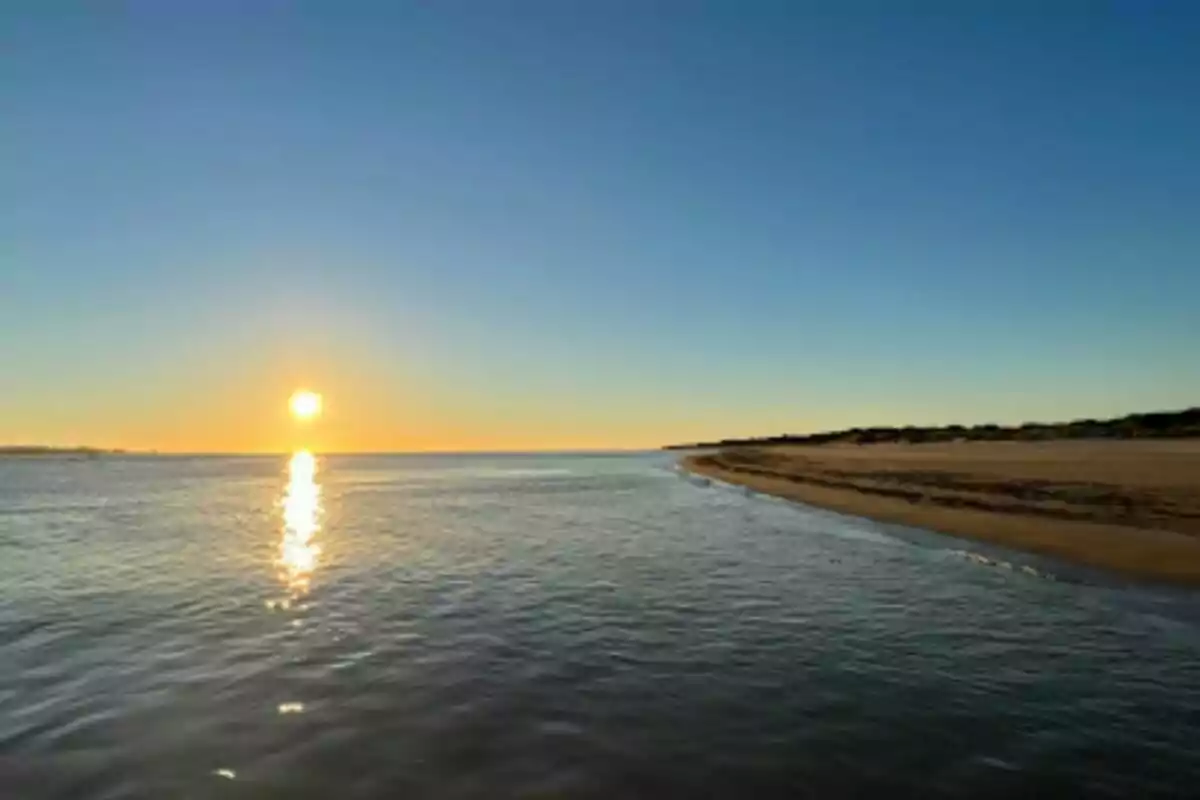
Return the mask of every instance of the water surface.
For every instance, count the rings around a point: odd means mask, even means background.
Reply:
[[[1140,797],[1187,795],[1200,781],[1200,605],[1193,594],[1076,580],[1044,563],[786,503],[678,476],[666,456],[449,457],[221,458],[8,459],[0,462],[0,767],[4,798],[722,797],[819,796],[887,791],[936,796],[1005,796],[1028,791]]]

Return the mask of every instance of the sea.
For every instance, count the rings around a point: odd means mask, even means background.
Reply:
[[[827,512],[680,473],[671,454],[344,456],[302,453],[255,457],[11,458],[0,460],[0,798],[20,800],[142,798],[577,798],[972,797],[1195,797],[1200,791],[1200,598],[1193,592],[1130,583],[962,540]]]

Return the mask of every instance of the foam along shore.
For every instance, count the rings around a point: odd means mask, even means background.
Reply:
[[[948,444],[902,444],[736,447],[686,456],[680,464],[688,471],[777,496],[856,515],[994,543],[1139,578],[1200,587],[1200,440],[1039,441],[1035,442],[964,442]]]

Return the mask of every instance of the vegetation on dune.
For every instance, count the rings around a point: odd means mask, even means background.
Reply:
[[[792,434],[753,438],[733,439],[670,446],[665,449],[685,449],[753,445],[797,445],[903,443],[913,444],[964,441],[1038,441],[1072,439],[1120,439],[1200,437],[1200,406],[1180,411],[1137,413],[1106,420],[1085,419],[1059,423],[1028,422],[1018,426],[987,424],[971,426],[954,425],[930,427],[911,426],[858,428],[804,435]]]

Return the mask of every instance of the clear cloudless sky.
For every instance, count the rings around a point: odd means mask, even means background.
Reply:
[[[621,0],[426,0],[374,2],[207,2],[8,0],[0,15],[0,443],[78,444],[191,451],[283,450],[302,439],[329,450],[643,447],[699,438],[811,431],[853,425],[1048,420],[1200,405],[1200,4],[1164,2],[720,2]],[[302,431],[286,417],[286,397],[301,384],[325,394],[326,417]]]

